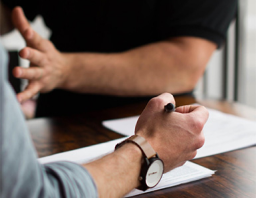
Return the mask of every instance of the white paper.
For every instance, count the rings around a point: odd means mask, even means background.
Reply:
[[[212,109],[208,109],[209,111],[209,118],[203,129],[205,136],[205,143],[203,147],[199,149],[197,154],[195,158],[199,158],[230,151],[254,145],[256,145],[256,122],[248,120]],[[106,121],[102,122],[104,126],[112,130],[124,135],[129,136],[133,135],[138,116],[132,117]]]
[[[184,165],[164,174],[161,180],[157,186],[146,191],[142,191],[135,189],[125,196],[127,197],[134,196],[139,194],[146,193],[174,186],[198,180],[204,178],[209,177],[216,172],[196,164],[188,161]]]
[[[204,178],[209,177],[215,172],[211,170],[198,165],[191,162],[186,162],[183,166],[175,169],[169,172],[164,174],[161,180],[157,186],[144,192],[139,190],[134,190],[125,196],[127,197],[132,196],[157,190],[185,183],[197,180]],[[114,140],[107,142],[75,150],[57,154],[46,157],[41,158],[38,160],[42,163],[46,163],[60,161],[69,161],[74,162],[80,164],[87,163],[95,160],[109,153],[113,152],[116,144],[124,140],[126,138],[119,138],[121,139]]]
[[[109,153],[113,152],[116,144],[124,140],[126,138],[121,138],[107,142],[102,143],[86,147],[74,150],[56,154],[50,156],[39,158],[40,163],[46,163],[60,161],[69,161],[74,162],[80,164],[87,163],[95,160]]]

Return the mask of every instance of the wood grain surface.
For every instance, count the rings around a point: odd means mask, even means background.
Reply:
[[[71,150],[119,138],[122,136],[103,127],[101,123],[104,120],[127,117],[140,114],[146,105],[147,101],[116,108],[103,110],[79,115],[75,115],[67,117],[47,118],[34,119],[27,122],[35,146],[39,157],[41,157],[57,153]],[[247,148],[221,154],[194,160],[193,162],[217,171],[212,177],[189,183],[137,196],[135,197],[168,198],[166,197],[189,198],[193,197],[200,198],[256,198],[256,146]],[[176,97],[177,106],[198,102],[208,107],[256,121],[256,110],[240,104],[214,100],[203,100],[197,101],[192,97],[187,96],[183,97]]]

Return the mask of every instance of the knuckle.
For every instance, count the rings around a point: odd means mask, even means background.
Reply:
[[[38,64],[37,62],[38,66],[43,66],[45,63],[45,59],[42,57],[38,59]]]
[[[205,142],[205,138],[202,134],[201,137],[200,135],[196,142],[195,147],[197,149],[201,148],[204,144]]]
[[[191,127],[194,133],[198,134],[201,133],[201,132],[203,128],[205,123],[204,123],[202,119],[198,118],[192,118],[191,121]]]
[[[47,48],[47,50],[51,50],[54,49],[54,46],[52,42],[46,39],[42,39],[44,38],[40,39],[40,50],[41,48],[44,52]]]
[[[25,79],[29,79],[30,75],[29,74],[29,69],[25,68],[21,68],[22,73],[21,77]]]
[[[158,108],[162,105],[163,105],[163,99],[159,97],[155,97],[151,99],[148,103],[148,107],[153,109],[157,109]]]
[[[31,41],[33,33],[33,29],[30,27],[28,27],[24,30],[26,31],[21,32],[22,35],[25,40],[29,42]]]
[[[42,38],[38,35],[37,36],[37,37],[35,41],[35,45],[36,45],[38,49],[41,49],[43,45],[44,45],[46,40]]]
[[[31,75],[29,75],[31,79],[34,79],[36,74],[35,73],[34,69],[32,69],[27,71],[31,71],[28,73]]]
[[[182,162],[181,162],[179,166],[183,166],[186,162],[186,161]]]
[[[43,41],[39,39],[36,44],[38,47],[38,49],[41,49],[43,44]]]
[[[27,70],[27,78],[31,80],[34,80],[35,78],[35,73],[33,69],[29,70]]]
[[[169,97],[173,99],[174,99],[173,95],[170,93],[166,92],[162,94],[160,94],[168,97]]]
[[[197,153],[196,149],[195,151],[192,152],[189,158],[191,158],[188,160],[194,159],[196,157]]]
[[[202,106],[201,105],[202,110],[206,113],[207,116],[209,116],[209,112],[206,107]]]
[[[206,119],[207,120],[209,116],[209,112],[206,107],[202,106],[200,106],[200,108],[203,114]]]
[[[159,96],[165,98],[166,101],[171,102],[174,104],[175,104],[175,100],[172,94],[171,94],[167,92],[164,93]]]

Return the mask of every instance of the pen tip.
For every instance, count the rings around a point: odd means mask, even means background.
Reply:
[[[175,110],[175,108],[174,104],[170,103],[169,103],[165,105],[164,108],[165,112],[171,112]]]

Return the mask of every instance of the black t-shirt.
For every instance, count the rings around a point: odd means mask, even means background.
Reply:
[[[224,43],[228,26],[230,22],[236,14],[237,0],[155,0],[59,0],[2,0],[5,4],[11,8],[18,5],[22,6],[28,19],[32,20],[39,14],[43,16],[46,24],[52,31],[52,35],[50,39],[53,42],[57,49],[63,52],[118,52],[125,51],[140,46],[173,37],[180,36],[193,36],[207,39],[216,43],[219,47]],[[41,94],[38,101],[37,116],[50,116],[76,113],[101,108],[111,107],[139,100],[146,98],[126,98],[85,94],[78,94],[61,90],[55,90],[46,94]]]

